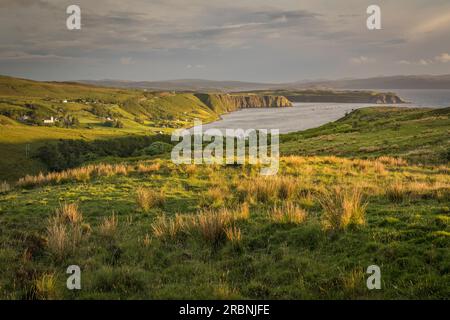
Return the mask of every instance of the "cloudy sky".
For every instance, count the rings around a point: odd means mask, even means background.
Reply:
[[[159,80],[191,78],[269,82],[282,82],[312,79],[355,77],[402,74],[450,74],[450,0],[444,0],[238,0],[96,0],[0,0],[0,74],[43,80],[106,79],[141,80]],[[382,11],[382,30],[370,31],[366,28],[366,8],[372,4],[378,4]],[[66,8],[74,3],[81,7],[82,30],[70,31],[66,27]]]

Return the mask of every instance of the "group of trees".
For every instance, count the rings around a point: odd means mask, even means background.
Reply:
[[[136,155],[155,153],[155,149],[167,150],[167,148],[160,148],[162,144],[159,144],[149,152],[140,151],[147,148],[157,141],[164,143],[164,145],[170,144],[170,136],[158,135],[156,136],[140,136],[126,137],[107,140],[96,140],[92,141],[78,140],[60,140],[56,143],[48,143],[37,150],[36,157],[46,164],[49,170],[54,171],[58,171],[78,166],[85,162],[108,156],[125,157]]]

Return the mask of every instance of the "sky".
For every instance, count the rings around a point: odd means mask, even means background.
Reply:
[[[190,79],[235,80],[274,83],[323,79],[356,78],[405,74],[450,74],[450,0],[307,0],[128,0],[0,0],[0,74],[39,80],[96,80],[101,79],[146,80]],[[381,7],[382,30],[368,30],[366,26],[367,7],[373,3]],[[66,7],[74,4],[81,8],[81,30],[68,30],[66,26]]]

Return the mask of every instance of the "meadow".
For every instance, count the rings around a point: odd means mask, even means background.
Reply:
[[[82,299],[86,298],[143,299],[165,298],[322,299],[399,299],[448,298],[449,266],[449,166],[414,166],[399,158],[381,157],[375,160],[353,160],[335,157],[306,157],[290,156],[282,158],[281,174],[274,177],[262,178],[256,166],[176,166],[166,160],[142,160],[112,165],[98,164],[41,177],[27,182],[0,197],[1,236],[0,263],[2,267],[0,278],[0,296],[9,299]],[[79,292],[65,289],[66,267],[72,264],[80,265],[83,277],[83,288]],[[365,268],[374,263],[382,269],[382,290],[369,291],[366,286]]]
[[[3,142],[0,146],[4,155],[10,154],[27,139],[54,146],[58,138],[69,140],[83,139],[84,143],[61,142],[52,152],[65,161],[73,154],[81,155],[82,161],[55,172],[33,157],[24,163],[13,157],[1,164],[0,201],[0,299],[448,299],[450,295],[450,216],[449,109],[416,109],[375,107],[358,110],[335,122],[313,129],[280,136],[281,161],[278,176],[260,177],[260,165],[174,165],[163,143],[144,148],[136,141],[135,150],[122,150],[145,131],[126,123],[124,128],[87,127],[63,128],[23,125],[6,116],[0,126]],[[82,273],[82,289],[71,291],[66,288],[66,270],[69,265],[79,265]],[[377,264],[381,270],[382,290],[368,290],[366,268]],[[57,93],[59,84],[42,89]],[[117,137],[127,137],[126,144],[115,143]],[[92,154],[93,147],[111,152]],[[174,128],[160,128],[169,132]]]

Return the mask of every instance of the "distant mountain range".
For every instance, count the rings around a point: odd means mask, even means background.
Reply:
[[[112,80],[81,80],[76,82],[100,86],[122,88],[132,88],[152,90],[189,91],[204,91],[208,92],[215,91],[232,92],[241,91],[264,90],[289,89],[295,90],[316,88],[317,89],[376,89],[380,90],[397,89],[450,89],[450,75],[414,75],[410,76],[400,76],[378,77],[359,79],[324,80],[308,81],[303,81],[288,83],[265,83],[234,81],[219,81],[196,79],[186,79],[162,81],[134,81]]]

